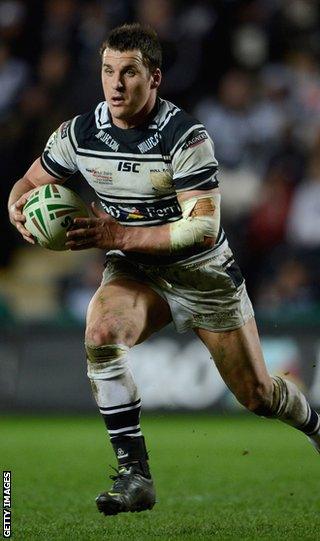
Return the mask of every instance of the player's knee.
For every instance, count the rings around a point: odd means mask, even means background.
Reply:
[[[245,407],[251,412],[259,416],[263,416],[268,417],[272,416],[272,384],[271,380],[264,383],[259,383],[252,385],[249,391],[246,396],[242,402]]]
[[[99,346],[93,345],[89,343],[85,342],[85,347],[87,355],[88,362],[93,363],[106,363],[116,361],[122,359],[127,353],[129,348],[127,346],[120,344],[106,344]]]
[[[87,355],[88,377],[92,380],[97,380],[101,379],[105,380],[117,378],[124,374],[129,368],[126,356],[130,346],[134,345],[135,341],[136,325],[128,319],[110,313],[98,320],[90,320],[87,326],[85,338],[85,346]]]
[[[126,356],[129,349],[128,347],[122,344],[105,344],[101,346],[96,346],[86,342],[85,345],[87,355],[88,377],[91,379],[112,379],[118,377],[128,370],[128,366]]]
[[[110,315],[97,322],[88,323],[85,335],[85,342],[95,347],[101,347],[108,344],[114,344],[121,343],[131,347],[135,342],[135,323],[131,321],[122,319],[112,315]]]

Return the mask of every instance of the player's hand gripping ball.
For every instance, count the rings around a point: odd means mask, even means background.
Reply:
[[[23,208],[23,213],[26,217],[25,228],[32,234],[35,239],[41,246],[51,250],[65,250],[69,249],[65,245],[67,239],[66,235],[72,226],[74,217],[88,217],[89,213],[85,204],[78,195],[69,189],[57,184],[46,184],[32,191],[26,203]]]

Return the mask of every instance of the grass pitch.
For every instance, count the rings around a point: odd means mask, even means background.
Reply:
[[[150,451],[150,460],[157,487],[157,504],[152,511],[108,517],[101,516],[95,508],[94,497],[110,484],[106,479],[110,464],[115,465],[112,453],[106,443],[103,424],[99,417],[26,417],[6,416],[1,419],[0,457],[3,468],[12,470],[12,538],[18,540],[95,541],[107,539],[118,540],[220,540],[320,540],[319,497],[320,458],[303,435],[280,423],[244,416],[234,418],[205,415],[166,415],[144,416],[143,428]]]

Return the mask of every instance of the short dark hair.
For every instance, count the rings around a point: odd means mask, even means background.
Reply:
[[[100,51],[101,55],[103,54],[105,49],[108,48],[121,52],[135,50],[140,50],[144,62],[152,73],[156,68],[160,68],[162,63],[162,49],[156,32],[150,26],[143,26],[138,23],[134,23],[130,24],[127,24],[114,28],[103,43]]]

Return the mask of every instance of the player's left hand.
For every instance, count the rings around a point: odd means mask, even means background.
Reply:
[[[98,209],[94,202],[91,205],[93,217],[83,218],[75,218],[73,222],[73,227],[67,234],[66,248],[74,251],[92,248],[98,248],[106,250],[120,248],[119,241],[121,237],[121,232],[122,226],[113,218],[108,214]]]

